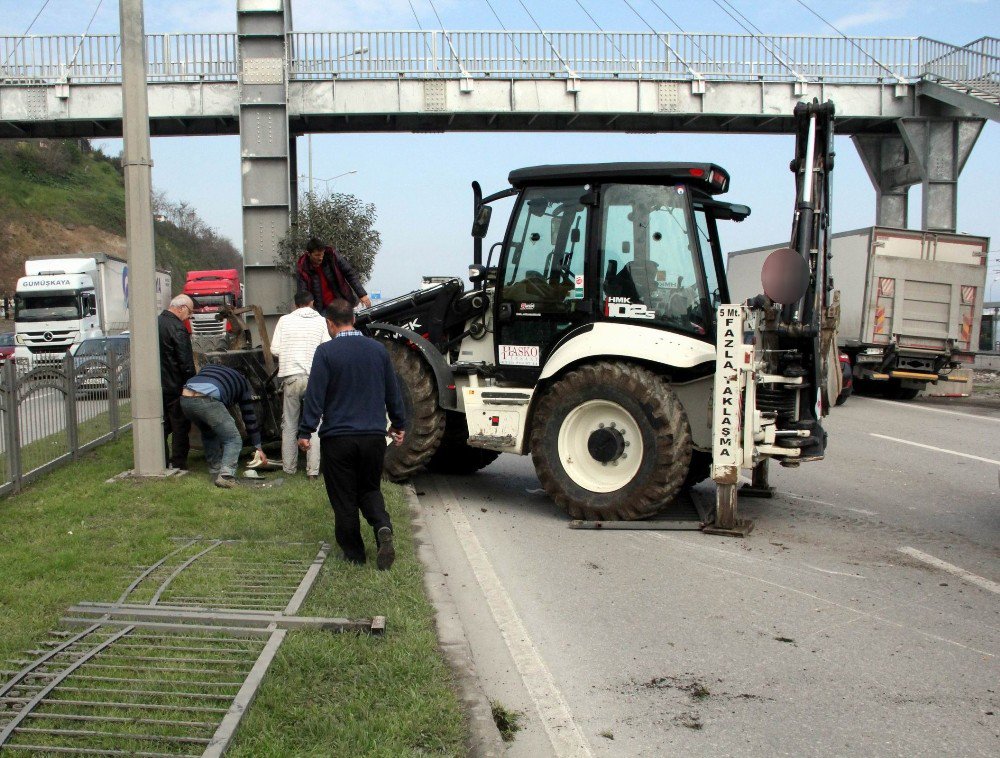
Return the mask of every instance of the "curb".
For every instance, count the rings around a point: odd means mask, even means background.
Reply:
[[[434,546],[421,535],[426,529],[422,508],[412,483],[402,487],[409,508],[417,556],[424,568],[424,588],[435,611],[435,621],[439,647],[454,676],[458,695],[469,726],[468,755],[473,758],[499,758],[505,754],[506,749],[493,719],[491,705],[479,683],[470,647],[455,604],[447,585]]]

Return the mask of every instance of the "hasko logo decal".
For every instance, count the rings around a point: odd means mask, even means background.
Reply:
[[[505,365],[538,367],[540,364],[540,347],[532,345],[499,345],[499,363]]]

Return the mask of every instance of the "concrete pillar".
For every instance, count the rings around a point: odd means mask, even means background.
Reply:
[[[275,256],[278,243],[287,233],[293,200],[292,189],[294,178],[291,168],[292,157],[288,121],[286,36],[291,27],[290,0],[237,0],[237,22],[240,92],[240,138],[242,170],[243,244],[246,303],[260,305],[265,316],[276,316],[288,311],[293,291],[291,276],[275,267]]]
[[[142,477],[163,476],[165,468],[159,352],[154,346],[158,344],[157,312],[156,307],[154,231],[151,196],[151,161],[146,73],[146,53],[142,0],[124,0],[120,3],[124,156],[122,160],[126,193],[126,236],[130,299],[130,328],[133,359],[130,366],[134,451],[134,475]],[[116,403],[118,398],[109,392],[109,402]]]

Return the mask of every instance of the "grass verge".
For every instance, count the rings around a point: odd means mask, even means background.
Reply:
[[[107,484],[104,480],[132,466],[131,438],[105,446],[44,478],[21,494],[0,500],[0,659],[15,658],[55,626],[66,607],[81,600],[113,601],[139,570],[176,548],[173,536],[199,535],[232,539],[333,542],[332,516],[321,484],[309,484],[301,472],[276,488],[222,491],[211,486],[203,464],[185,477],[160,482]],[[316,632],[290,632],[228,754],[236,756],[421,755],[464,755],[465,726],[446,666],[437,651],[431,608],[422,591],[422,569],[414,553],[406,504],[398,487],[386,485],[387,502],[394,521],[397,561],[390,572],[351,566],[331,556],[301,613],[310,615],[388,618],[388,633],[381,639]]]

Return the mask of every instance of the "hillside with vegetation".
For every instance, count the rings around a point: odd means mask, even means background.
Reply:
[[[104,252],[125,257],[125,194],[121,161],[93,148],[88,140],[43,141],[4,141],[0,142],[0,295],[13,294],[17,279],[23,272],[23,261],[31,256],[83,252]],[[206,225],[186,203],[170,201],[159,191],[153,197],[157,266],[170,271],[174,293],[181,290],[188,270],[242,267],[242,259],[233,244]]]

